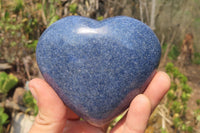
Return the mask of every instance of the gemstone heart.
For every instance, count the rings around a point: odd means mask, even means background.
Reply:
[[[70,16],[59,20],[50,26],[42,35],[39,40],[36,51],[36,56],[38,65],[44,78],[56,92],[66,105],[72,109],[76,113],[91,124],[97,126],[105,125],[118,115],[127,109],[130,103],[135,96],[143,92],[153,76],[154,72],[158,65],[160,60],[161,50],[159,42],[156,36],[148,26],[137,20],[129,17],[121,16],[109,18],[102,21],[98,21],[84,17],[78,16]]]

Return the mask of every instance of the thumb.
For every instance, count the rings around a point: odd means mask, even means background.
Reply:
[[[34,79],[30,81],[29,86],[32,94],[35,98],[37,102],[39,110],[38,114],[35,119],[34,123],[29,133],[37,133],[35,132],[46,133],[46,132],[51,133],[62,132],[66,124],[66,120],[70,118],[74,119],[79,117],[71,111],[66,107],[62,101],[55,92],[44,80],[40,79]]]

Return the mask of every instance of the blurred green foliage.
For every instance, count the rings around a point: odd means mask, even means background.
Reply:
[[[35,53],[36,45],[37,47],[37,42],[40,36],[45,29],[60,18],[60,15],[57,10],[59,9],[60,11],[60,8],[55,8],[60,6],[61,1],[57,0],[53,0],[35,1],[34,2],[22,0],[13,0],[8,2],[6,1],[1,2],[1,7],[0,24],[0,48],[5,50],[0,51],[0,57],[4,59],[8,62],[13,64],[17,64],[16,63],[17,58],[21,62],[23,57],[29,54],[29,55]],[[77,5],[72,5],[71,9],[75,9]]]
[[[9,122],[8,118],[10,117],[4,112],[4,108],[2,107],[0,107],[0,133],[5,133],[3,125],[7,124]]]
[[[200,53],[194,53],[194,57],[192,61],[194,64],[198,64],[199,66],[200,62]]]
[[[176,60],[180,53],[179,47],[176,45],[172,45],[172,46],[168,54],[169,59],[174,60]],[[163,44],[162,48],[162,52],[165,53],[166,49],[168,44]]]
[[[16,5],[14,9],[14,12],[17,13],[19,13],[22,9],[23,11],[24,5],[24,1],[22,0],[15,0],[15,5]]]
[[[171,78],[171,85],[170,89],[167,94],[167,98],[166,105],[169,110],[170,114],[173,119],[173,123],[175,128],[177,132],[188,132],[192,133],[193,131],[191,126],[186,122],[186,118],[187,104],[192,92],[192,88],[188,86],[187,80],[188,81],[187,77],[180,72],[177,67],[175,67],[173,63],[168,63],[165,68],[166,71]]]
[[[101,16],[97,17],[98,22],[99,21],[101,21],[105,18],[102,16]]]
[[[1,93],[0,97],[1,95],[0,99],[1,98],[0,100],[3,104],[6,99],[6,97],[8,93],[13,87],[17,85],[18,81],[18,78],[16,77],[12,74],[8,74],[5,72],[0,72],[0,95]],[[5,129],[4,125],[8,123],[9,122],[8,120],[9,116],[4,112],[4,107],[0,107],[0,133],[5,133]],[[4,106],[4,104],[1,105]]]
[[[123,113],[118,116],[113,120],[111,122],[109,126],[110,130],[111,129],[124,117],[125,113],[126,112]]]
[[[36,51],[36,47],[37,47],[38,40],[36,40],[32,41],[32,42],[27,44],[26,47],[28,47],[28,48],[33,50]]]
[[[15,85],[16,86],[18,82],[17,76],[16,78],[13,74],[8,74],[10,75],[6,74],[8,73],[2,72],[0,74],[0,93],[7,94],[11,88],[12,89]]]
[[[200,108],[194,111],[194,120],[196,126],[199,122],[200,124]]]
[[[48,25],[48,27],[55,22],[61,18],[57,15],[53,16],[50,20],[50,21]]]
[[[197,101],[196,99],[196,103],[199,107],[200,105],[200,99],[198,99]]]
[[[172,47],[168,55],[168,57],[172,60],[176,60],[180,53],[179,48],[177,45],[172,45]]]
[[[78,5],[75,3],[71,3],[73,4],[69,5],[69,10],[74,16],[75,12],[76,14],[77,12]]]
[[[26,112],[28,113],[29,112],[35,114],[33,115],[37,115],[38,111],[37,101],[35,100],[30,91],[29,91],[25,92],[25,93],[23,97],[23,101],[25,105],[27,108]]]
[[[168,133],[167,130],[162,128],[161,131],[161,133]]]
[[[199,108],[195,110],[194,113],[194,118],[193,116],[194,120],[194,123],[197,127],[200,122],[200,99],[198,99],[197,98],[196,103],[198,107]]]

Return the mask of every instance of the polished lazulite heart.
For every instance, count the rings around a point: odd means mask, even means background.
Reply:
[[[109,18],[102,21],[98,21],[84,17],[78,16],[70,16],[59,20],[53,24],[44,32],[39,40],[36,51],[36,54],[38,65],[45,80],[50,84],[66,105],[72,109],[76,113],[91,124],[98,126],[102,126],[127,109],[131,101],[137,94],[142,93],[152,78],[152,76],[159,63],[161,52],[160,44],[156,36],[148,26],[137,20],[129,17],[121,16]]]

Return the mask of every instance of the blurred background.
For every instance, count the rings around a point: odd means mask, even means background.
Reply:
[[[35,51],[38,40],[43,31],[60,18],[72,15],[77,15],[89,17],[100,21],[109,17],[121,15],[129,16],[138,19],[148,25],[156,34],[160,41],[162,49],[162,56],[158,70],[166,71],[170,75],[172,84],[168,93],[160,104],[155,110],[150,118],[146,133],[200,133],[200,0],[0,0],[0,133],[27,133],[30,127],[38,110],[35,99],[32,96],[27,85],[30,80],[35,77],[41,77],[37,65],[35,57]],[[122,116],[118,116],[110,125],[110,130],[114,125]]]

